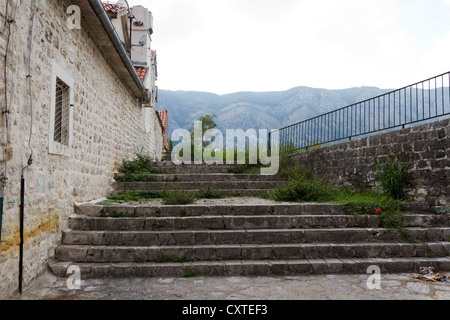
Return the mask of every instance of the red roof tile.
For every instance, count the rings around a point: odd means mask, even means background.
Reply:
[[[164,147],[168,152],[170,148],[170,140],[171,142],[170,138],[168,141],[167,139],[166,145]]]
[[[115,4],[106,3],[102,3],[105,10],[108,14],[111,14],[115,15],[124,9],[126,7]]]
[[[162,131],[164,135],[167,131],[168,125],[168,111],[166,110],[162,111],[158,111],[158,110],[156,111],[161,121],[163,128],[162,128],[163,130]]]
[[[144,82],[144,80],[146,76],[148,68],[149,67],[134,66],[135,69],[138,75],[142,82]]]

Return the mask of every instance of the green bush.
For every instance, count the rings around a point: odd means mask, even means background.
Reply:
[[[203,199],[220,199],[225,198],[225,194],[222,191],[213,189],[211,186],[209,186],[205,189],[203,189],[197,192],[197,197]]]
[[[404,200],[408,198],[405,192],[405,188],[409,183],[409,164],[404,162],[399,161],[397,157],[390,154],[382,161],[377,162],[375,166],[378,179],[381,181],[381,185],[385,194],[389,195],[395,199]]]
[[[332,187],[322,179],[314,179],[311,175],[301,168],[298,167],[290,171],[289,176],[289,181],[286,185],[276,188],[270,193],[269,197],[277,201],[306,202],[317,202],[322,201],[324,202],[332,200]]]
[[[194,203],[196,199],[196,194],[192,192],[180,191],[179,191],[177,187],[175,190],[166,190],[164,191],[162,199],[163,199],[162,203],[165,205],[185,205]]]
[[[159,173],[155,170],[150,168],[150,163],[154,160],[149,157],[138,153],[136,153],[135,156],[136,157],[132,160],[125,160],[124,158],[122,165],[119,170],[119,172],[126,174],[138,174],[155,173]]]

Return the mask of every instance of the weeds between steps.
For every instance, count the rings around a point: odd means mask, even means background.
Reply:
[[[220,199],[225,198],[225,194],[221,190],[216,190],[208,186],[208,187],[197,192],[191,192],[182,190],[178,190],[178,186],[174,190],[154,191],[126,191],[109,195],[106,201],[100,202],[99,205],[113,205],[118,203],[131,202],[138,202],[158,199],[162,199],[162,203],[165,205],[182,205],[193,204],[198,199]]]
[[[308,202],[336,204],[341,205],[347,214],[356,215],[377,215],[379,223],[378,228],[394,229],[399,230],[407,242],[417,242],[407,231],[402,222],[403,215],[400,210],[401,206],[405,202],[404,195],[400,190],[405,187],[408,180],[405,171],[406,166],[396,164],[395,161],[390,160],[389,169],[382,169],[378,164],[379,175],[383,179],[390,180],[392,188],[383,188],[383,192],[368,190],[356,191],[343,188],[327,181],[323,178],[312,177],[313,175],[300,167],[290,168],[284,163],[281,163],[280,175],[288,179],[288,183],[273,190],[260,193],[259,197],[280,202],[284,201],[289,202]],[[395,184],[393,180],[398,180]],[[395,193],[390,191],[395,189]]]
[[[190,277],[194,277],[198,276],[198,275],[194,268],[192,267],[190,267],[186,272],[184,277],[188,278]]]
[[[119,172],[127,175],[152,174],[158,174],[159,172],[158,170],[151,168],[151,163],[155,161],[149,157],[139,153],[135,153],[135,158],[132,160],[123,160],[122,165],[119,169]]]

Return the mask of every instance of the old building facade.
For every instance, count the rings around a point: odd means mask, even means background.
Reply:
[[[108,192],[114,175],[124,159],[130,159],[137,153],[145,154],[157,160],[161,158],[163,143],[161,122],[154,108],[154,82],[141,78],[132,62],[126,42],[125,33],[111,14],[99,0],[42,0],[30,1],[0,0],[0,68],[1,72],[0,93],[1,118],[0,129],[0,172],[4,181],[0,253],[0,298],[8,297],[17,292],[19,269],[21,178],[25,179],[23,250],[23,282],[26,287],[45,269],[48,259],[54,255],[54,249],[60,241],[61,230],[67,227],[68,216],[73,213],[73,203],[90,201],[105,196]],[[129,8],[121,8],[117,14],[121,22],[128,21]],[[152,79],[152,68],[146,76]]]

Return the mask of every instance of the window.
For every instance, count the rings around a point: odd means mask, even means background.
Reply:
[[[49,153],[59,155],[72,156],[72,137],[73,115],[73,95],[72,90],[74,82],[72,78],[61,68],[54,62],[52,73],[51,107],[49,135]]]
[[[57,78],[56,81],[55,107],[54,132],[54,141],[62,144],[68,146],[69,142],[69,131],[70,99],[70,87],[64,83],[61,79]]]

